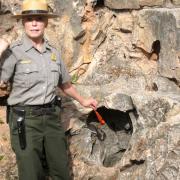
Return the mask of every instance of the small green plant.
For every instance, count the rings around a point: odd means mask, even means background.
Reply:
[[[74,84],[77,82],[78,78],[78,74],[74,74],[71,78],[71,82]]]
[[[0,155],[0,162],[4,157],[4,155]]]

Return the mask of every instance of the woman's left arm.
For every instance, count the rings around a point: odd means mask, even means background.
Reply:
[[[82,106],[91,108],[95,110],[97,109],[97,104],[98,104],[96,100],[95,99],[91,97],[89,98],[85,98],[80,95],[76,89],[70,82],[65,82],[67,83],[62,84],[60,87],[63,92],[67,95],[78,101]]]

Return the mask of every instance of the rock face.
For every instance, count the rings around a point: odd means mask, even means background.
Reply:
[[[131,1],[125,0],[105,0],[105,5],[111,9],[136,9],[140,8],[138,0],[129,0]]]
[[[142,6],[153,6],[151,7],[156,6],[160,6],[164,5],[165,1],[166,0],[139,0],[139,5]]]
[[[104,0],[105,4],[105,6],[106,6],[111,9],[140,9],[140,7],[145,6],[163,6],[165,4],[165,0]],[[177,5],[179,3],[177,2],[173,2]]]
[[[178,10],[169,10],[164,11],[158,10],[154,9],[156,10],[147,10],[141,11],[141,12],[138,16],[138,18],[135,29],[134,39],[136,39],[134,43],[136,47],[138,47],[138,43],[142,43],[143,45],[142,46],[140,45],[142,49],[144,49],[149,52],[155,50],[153,51],[159,51],[159,69],[160,75],[171,78],[176,78],[179,82],[179,71],[178,52],[180,48],[179,45],[179,37]],[[142,38],[144,36],[144,37],[148,36],[146,41],[144,45],[143,40],[144,41]],[[153,45],[157,46],[153,50]],[[159,43],[157,45],[154,43]]]
[[[180,1],[176,0],[136,0],[132,1],[122,0],[72,0],[74,1],[64,0],[62,1],[57,0],[53,1],[49,1],[51,10],[56,10],[60,15],[59,19],[49,21],[49,26],[45,34],[61,52],[62,56],[68,67],[74,84],[82,95],[95,97],[99,102],[99,106],[97,110],[102,116],[107,124],[100,125],[94,112],[87,109],[83,109],[78,103],[67,98],[63,98],[62,113],[62,117],[69,141],[69,151],[71,170],[72,176],[74,180],[111,180],[158,179],[156,180],[169,179],[175,180],[180,179],[180,81]],[[0,158],[0,165],[3,169],[0,173],[0,179],[16,179],[17,172],[13,164],[9,169],[4,167],[10,160],[13,152],[7,151],[8,147],[0,143],[0,156],[7,158]],[[0,30],[5,34],[11,34],[14,24],[9,21],[7,22],[1,18],[9,17],[9,12],[12,12],[13,7],[18,7],[19,2],[15,1],[8,3],[10,1],[1,1],[1,9]],[[21,34],[21,27],[17,23],[17,35]],[[1,124],[0,128],[4,128],[5,124]],[[0,141],[4,142],[3,137]]]
[[[172,0],[172,3],[176,5],[180,5],[180,1],[178,0]]]

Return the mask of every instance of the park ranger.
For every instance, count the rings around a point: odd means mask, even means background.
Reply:
[[[19,175],[19,180],[42,180],[45,178],[44,161],[47,163],[48,173],[52,180],[67,180],[71,179],[69,174],[66,141],[63,129],[59,120],[60,109],[58,105],[58,100],[56,100],[56,87],[61,88],[63,92],[78,101],[82,106],[97,109],[97,101],[92,98],[85,98],[79,95],[79,94],[70,82],[70,77],[58,51],[44,38],[44,31],[48,24],[48,18],[54,18],[58,16],[49,12],[46,0],[24,0],[22,4],[22,12],[13,16],[14,18],[21,19],[25,32],[21,40],[12,44],[8,50],[7,56],[1,68],[0,77],[1,82],[0,86],[4,87],[9,81],[12,85],[12,88],[8,98],[8,115],[12,147],[16,155]]]

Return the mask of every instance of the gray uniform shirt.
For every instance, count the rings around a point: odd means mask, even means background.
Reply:
[[[12,84],[12,90],[8,99],[8,104],[11,105],[21,104],[28,105],[38,105],[45,104],[51,102],[54,98],[56,94],[56,87],[71,80],[70,77],[64,64],[60,57],[59,52],[46,41],[44,43],[42,52],[39,52],[33,45],[31,40],[26,36],[24,36],[21,41],[15,43],[10,47],[10,51],[9,56],[4,62],[1,69],[1,74],[0,79],[6,82],[11,80]]]

